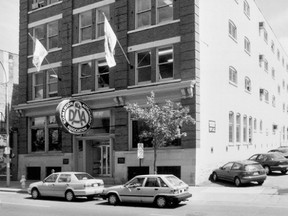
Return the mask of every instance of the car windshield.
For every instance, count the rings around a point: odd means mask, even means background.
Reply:
[[[179,186],[183,184],[184,184],[184,182],[175,176],[167,176],[166,178],[171,184],[175,186]]]
[[[76,176],[78,180],[82,180],[93,179],[95,178],[93,177],[87,173],[79,173],[74,175]]]
[[[247,172],[251,171],[255,171],[263,168],[262,167],[260,164],[249,164],[251,165],[246,165],[245,167],[245,171],[249,171]]]

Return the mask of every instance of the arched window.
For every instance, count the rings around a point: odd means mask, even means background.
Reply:
[[[253,125],[253,120],[251,116],[249,118],[248,133],[249,143],[252,144],[253,131],[253,127],[252,123]]]
[[[229,20],[229,36],[233,38],[235,40],[237,40],[237,28],[233,21]]]
[[[249,19],[250,17],[250,7],[247,1],[245,0],[244,3],[244,13]]]
[[[234,141],[234,114],[231,110],[231,112],[229,112],[229,143],[233,143]]]
[[[234,67],[230,66],[229,69],[229,81],[232,83],[237,85],[238,81],[238,78],[237,71]]]
[[[238,144],[241,140],[241,115],[238,113],[237,112],[236,119],[236,142],[238,142]]]
[[[249,77],[245,77],[245,90],[249,92],[251,92],[251,81]]]
[[[246,36],[244,39],[244,49],[249,55],[251,51],[251,45],[250,41]]]
[[[248,139],[247,132],[247,128],[248,130],[247,125],[247,117],[245,114],[243,117],[243,142],[247,143],[247,137]]]

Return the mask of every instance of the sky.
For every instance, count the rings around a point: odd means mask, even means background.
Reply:
[[[14,53],[18,54],[19,46],[19,0],[0,0],[0,50],[8,51]],[[288,0],[255,0],[255,1],[273,30],[279,41],[282,45],[282,46],[286,51],[287,56],[288,54]],[[206,1],[202,0],[200,1]]]

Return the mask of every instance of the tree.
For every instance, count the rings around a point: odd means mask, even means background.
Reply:
[[[155,101],[155,96],[154,92],[151,92],[151,96],[147,98],[147,106],[141,108],[137,103],[131,104],[128,103],[125,107],[126,110],[131,113],[132,118],[138,120],[143,120],[149,129],[144,131],[140,134],[140,138],[152,138],[152,142],[154,153],[154,161],[153,165],[154,169],[154,173],[156,173],[157,149],[163,146],[167,143],[179,138],[183,137],[187,135],[185,132],[181,133],[181,129],[184,124],[195,124],[195,120],[189,114],[189,107],[184,107],[179,103],[175,103],[170,100],[166,100],[165,104],[161,106],[157,105]]]

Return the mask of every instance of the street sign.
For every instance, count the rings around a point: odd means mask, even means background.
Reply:
[[[0,146],[5,146],[3,147],[7,146],[7,135],[5,134],[0,134]]]
[[[137,156],[138,159],[143,159],[144,157],[144,147],[143,143],[138,143]]]
[[[9,155],[10,153],[11,148],[9,147],[5,147],[4,154]]]

